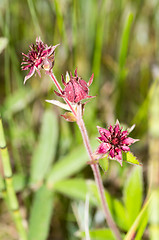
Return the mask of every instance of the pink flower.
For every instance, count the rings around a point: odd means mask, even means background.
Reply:
[[[53,68],[54,64],[54,58],[55,48],[60,44],[58,44],[54,46],[49,46],[49,47],[41,41],[40,37],[38,38],[36,38],[36,44],[32,44],[30,47],[31,50],[29,51],[27,55],[23,53],[22,52],[23,58],[23,62],[21,63],[22,67],[22,70],[26,70],[30,69],[29,73],[25,76],[24,83],[35,73],[35,69],[41,78],[41,75],[39,70],[42,69],[49,71]]]
[[[119,162],[122,167],[122,152],[126,152],[130,151],[130,150],[129,146],[135,142],[139,140],[128,137],[129,133],[127,130],[123,131],[122,130],[122,126],[121,128],[118,121],[117,121],[113,128],[111,125],[110,125],[108,129],[100,128],[102,127],[97,127],[99,132],[101,136],[97,138],[101,141],[101,143],[97,149],[95,154],[102,156],[106,155],[107,153],[109,157],[113,158]]]
[[[79,102],[84,99],[92,98],[95,96],[90,96],[88,95],[89,91],[89,87],[93,81],[93,73],[88,83],[83,80],[82,78],[78,77],[77,72],[77,68],[75,71],[75,76],[74,78],[70,72],[70,78],[68,82],[66,83],[62,74],[62,82],[65,87],[61,94],[55,91],[56,95],[61,96],[59,97],[65,98],[70,101],[70,102],[75,104]]]

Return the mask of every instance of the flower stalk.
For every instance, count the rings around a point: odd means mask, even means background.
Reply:
[[[87,151],[90,161],[93,162],[93,164],[91,164],[91,167],[94,175],[95,181],[97,186],[101,201],[102,207],[104,212],[105,218],[110,229],[111,229],[117,240],[121,240],[120,232],[119,231],[113,219],[109,210],[105,195],[104,191],[104,187],[102,181],[99,169],[98,164],[95,163],[94,162],[93,154],[91,148],[89,138],[87,132],[82,116],[82,107],[80,101],[77,105],[77,114],[75,111],[69,101],[65,98],[64,97],[65,102],[66,102],[77,119],[77,121],[76,121],[81,133],[85,147]],[[53,73],[50,73],[49,75],[60,93],[62,93],[62,89],[55,77]]]
[[[109,210],[105,195],[104,191],[104,187],[102,181],[98,165],[99,164],[95,163],[92,152],[89,139],[85,125],[83,120],[82,115],[81,105],[79,104],[77,108],[77,123],[81,133],[83,140],[84,144],[90,159],[93,163],[91,166],[94,175],[95,181],[97,186],[101,201],[102,207],[104,212],[105,218],[109,227],[112,231],[116,238],[116,239],[121,240],[120,232],[119,231],[113,219]]]
[[[32,44],[30,47],[30,50],[27,55],[23,53],[22,70],[30,70],[28,74],[24,80],[24,84],[36,71],[40,76],[40,70],[44,69],[46,74],[48,74],[54,83],[58,90],[58,92],[54,91],[56,95],[63,98],[69,108],[70,112],[62,115],[67,121],[76,121],[81,133],[85,147],[87,151],[90,161],[95,180],[99,193],[106,221],[108,225],[112,231],[114,235],[117,240],[121,240],[120,233],[113,219],[109,210],[108,205],[106,201],[104,189],[100,173],[98,165],[95,161],[91,148],[89,139],[85,125],[82,116],[84,107],[86,103],[82,104],[81,101],[95,97],[89,95],[89,87],[92,83],[94,74],[93,73],[88,82],[84,81],[81,77],[78,77],[77,70],[76,68],[74,76],[70,75],[69,82],[66,76],[66,82],[62,74],[62,82],[64,86],[64,91],[61,87],[54,75],[52,69],[54,65],[54,61],[55,49],[58,45],[53,46],[49,46],[43,43],[39,36],[36,40],[36,44]],[[101,153],[101,149],[98,149],[98,152]],[[52,101],[53,104],[56,103]],[[58,104],[59,106],[62,104]]]
[[[82,116],[82,106],[80,102],[78,103],[77,104],[77,111],[76,113],[70,102],[65,98],[63,98],[66,103],[67,103],[75,117],[76,117],[77,121],[76,121],[81,133],[85,147],[87,151],[90,161],[94,163],[92,165],[91,163],[91,166],[94,176],[97,188],[100,196],[102,207],[104,212],[105,218],[109,227],[112,231],[117,240],[121,240],[120,232],[119,231],[113,219],[109,210],[105,195],[104,191],[104,187],[102,181],[99,169],[98,164],[94,162],[93,154],[91,148],[89,138],[87,132]],[[49,75],[60,93],[61,95],[63,91],[61,87],[54,75],[55,74],[51,73]]]

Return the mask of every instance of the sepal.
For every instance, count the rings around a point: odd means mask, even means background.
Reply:
[[[71,112],[66,112],[62,115],[60,116],[64,117],[65,120],[70,122],[74,122],[77,121],[77,120],[73,113]]]

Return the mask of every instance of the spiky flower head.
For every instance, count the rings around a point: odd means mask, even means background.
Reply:
[[[126,152],[130,151],[130,150],[129,146],[139,140],[128,137],[129,133],[129,131],[128,130],[122,131],[122,127],[120,127],[118,119],[116,123],[114,126],[110,125],[107,129],[99,127],[97,127],[100,135],[102,136],[98,137],[101,143],[97,149],[95,154],[96,154],[102,157],[106,154],[108,154],[109,157],[114,159],[118,161],[122,167],[122,152]]]
[[[56,95],[61,96],[59,97],[65,98],[71,102],[71,103],[75,104],[81,101],[82,100],[92,98],[95,96],[90,96],[88,95],[89,91],[89,87],[93,81],[93,73],[88,83],[84,81],[81,77],[78,77],[77,70],[76,68],[75,72],[75,76],[74,78],[70,72],[70,78],[66,83],[62,74],[62,82],[65,87],[61,94],[55,91]]]
[[[41,77],[40,71],[38,70],[43,69],[47,72],[47,71],[50,72],[54,65],[54,60],[55,48],[60,44],[58,44],[54,46],[49,46],[46,44],[44,44],[40,38],[41,37],[37,38],[36,39],[36,44],[32,44],[28,53],[29,54],[26,54],[22,53],[23,57],[23,62],[21,63],[22,67],[21,66],[22,70],[30,70],[28,74],[25,76],[24,83],[25,85],[25,83],[35,72],[36,71],[39,75]]]

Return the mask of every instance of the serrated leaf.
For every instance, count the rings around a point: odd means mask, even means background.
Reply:
[[[104,172],[105,174],[108,170],[109,166],[109,160],[107,156],[103,158],[100,158],[99,160],[99,164],[102,169]]]
[[[133,154],[134,153],[128,152],[122,152],[122,157],[124,162],[125,161],[131,164],[139,165],[142,166],[142,165]]]
[[[142,200],[143,196],[142,197],[143,191],[143,185],[142,172],[142,168],[136,166],[130,174],[129,178],[126,181],[124,187],[124,202],[128,216],[128,222],[129,228],[137,216],[140,210],[142,204]]]
[[[31,210],[31,213],[29,221],[29,227],[28,240],[36,240],[34,239],[42,240],[46,240],[49,232],[49,229],[51,218],[53,211],[53,201],[54,197],[53,192],[48,189],[44,186],[43,186],[35,193]]]
[[[32,161],[31,164],[31,174],[30,183],[33,184],[40,184],[44,179],[46,174],[50,168],[55,156],[57,143],[58,137],[58,124],[56,116],[54,115],[52,111],[48,110],[49,111],[46,111],[43,117],[42,124],[42,126],[40,134],[40,138],[37,146],[33,155]]]

